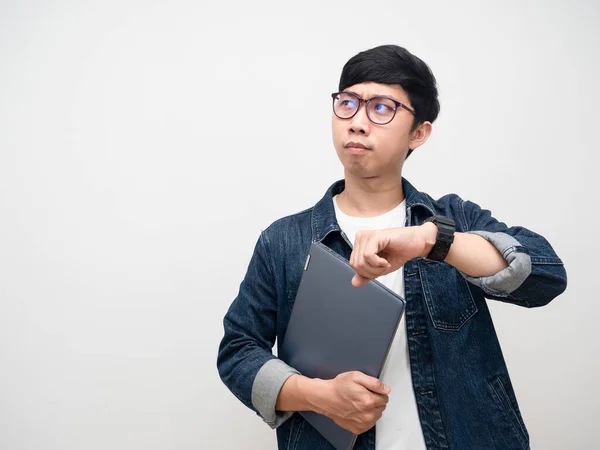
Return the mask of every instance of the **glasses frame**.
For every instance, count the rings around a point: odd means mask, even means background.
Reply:
[[[367,117],[372,123],[380,125],[384,125],[390,123],[395,117],[397,111],[399,107],[403,108],[409,112],[414,116],[416,114],[414,110],[406,105],[390,97],[386,96],[376,96],[369,99],[364,99],[352,92],[342,91],[340,92],[335,92],[331,94],[332,100],[332,106],[334,114],[339,118],[343,120],[350,119],[356,115],[360,109],[362,103],[365,103],[365,108]],[[384,123],[376,122],[372,120],[369,114],[368,105],[372,100],[382,98],[392,101],[395,105],[394,113],[390,120]],[[336,97],[342,94],[350,95],[354,97],[359,100],[359,105],[351,116],[347,117],[341,117],[336,113],[335,108]]]

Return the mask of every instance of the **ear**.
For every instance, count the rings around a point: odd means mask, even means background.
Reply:
[[[411,139],[408,148],[414,151],[417,148],[426,142],[430,135],[432,131],[432,125],[430,121],[425,121],[416,128],[411,134]]]

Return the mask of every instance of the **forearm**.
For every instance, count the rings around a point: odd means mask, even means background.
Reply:
[[[494,245],[482,237],[474,234],[464,233],[457,232],[445,261],[458,270],[472,277],[482,277],[494,275],[509,266],[502,255]],[[425,257],[429,252],[435,243],[437,232],[437,225],[430,223],[422,224],[424,237],[426,244]]]

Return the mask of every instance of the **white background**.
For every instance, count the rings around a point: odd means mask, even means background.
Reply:
[[[493,316],[534,449],[590,449],[596,445],[599,414],[598,287],[598,159],[600,7],[596,1],[313,2],[242,2],[162,1],[44,2],[1,0],[0,5],[0,448],[4,450],[47,449],[275,449],[275,433],[233,397],[219,379],[215,364],[224,313],[237,292],[259,232],[277,218],[312,206],[343,172],[331,142],[330,93],[336,90],[343,63],[359,51],[388,42],[404,46],[427,62],[438,79],[442,108],[431,139],[408,159],[404,174],[417,188],[437,197],[452,191],[483,206],[508,225],[523,225],[546,236],[566,265],[570,282],[566,292],[545,308],[532,310],[491,302]]]

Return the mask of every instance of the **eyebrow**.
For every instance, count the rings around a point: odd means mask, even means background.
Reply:
[[[388,98],[396,101],[403,104],[405,103],[399,100],[395,98],[390,95],[376,93],[376,94],[371,97],[371,98],[380,97]],[[351,93],[358,96],[358,97],[362,98],[359,94],[353,91],[347,90],[342,91],[345,92]]]

